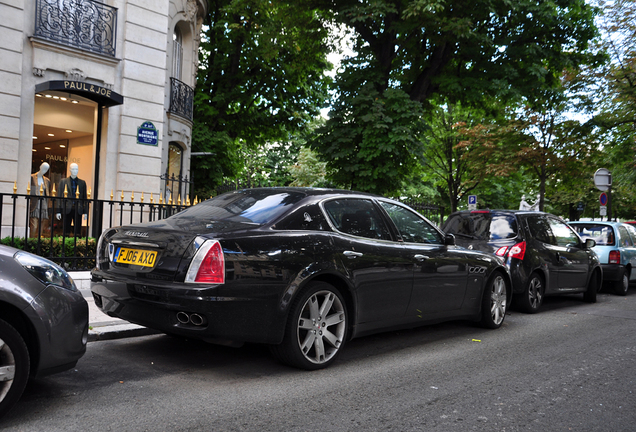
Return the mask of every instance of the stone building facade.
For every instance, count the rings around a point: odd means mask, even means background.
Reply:
[[[18,194],[25,194],[31,177],[45,161],[51,166],[47,176],[53,186],[69,175],[71,163],[78,163],[78,177],[85,180],[93,198],[109,200],[112,193],[117,199],[123,195],[128,200],[132,194],[177,199],[188,194],[188,184],[177,179],[190,178],[190,162],[193,90],[195,85],[200,31],[208,6],[206,0],[0,0],[0,140],[0,194],[11,194],[16,186]],[[2,226],[7,227],[7,212],[3,212]]]

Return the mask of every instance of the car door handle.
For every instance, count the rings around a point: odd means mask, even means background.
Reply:
[[[351,251],[346,250],[343,254],[350,259],[355,259],[355,258],[363,256],[363,253]]]
[[[419,261],[423,261],[429,259],[429,257],[425,255],[420,254],[416,254],[415,256],[414,254],[414,258]]]

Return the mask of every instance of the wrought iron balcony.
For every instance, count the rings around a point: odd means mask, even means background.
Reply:
[[[171,87],[170,104],[168,112],[176,114],[189,120],[193,120],[193,103],[194,89],[176,78],[171,77]]]
[[[69,46],[115,57],[117,8],[92,0],[36,0],[35,36]]]

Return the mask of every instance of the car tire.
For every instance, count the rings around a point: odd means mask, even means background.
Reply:
[[[5,321],[0,318],[0,418],[8,412],[18,400],[22,394],[29,378],[30,366],[30,359],[27,347],[21,335],[15,328]]]
[[[602,284],[601,276],[599,271],[595,271],[590,278],[587,289],[584,293],[583,296],[584,301],[588,303],[597,303],[597,295],[599,288]]]
[[[532,314],[537,313],[542,303],[545,290],[544,287],[544,282],[542,276],[535,272],[530,275],[524,291],[520,296],[516,296],[518,308],[524,312]]]
[[[613,289],[614,293],[620,296],[626,296],[629,286],[629,281],[630,275],[628,269],[623,269],[620,276],[619,280],[613,283]]]
[[[495,329],[501,326],[504,320],[508,305],[507,286],[506,280],[500,272],[496,272],[487,283],[482,298],[482,315],[480,325],[486,328]]]
[[[348,332],[348,314],[345,302],[339,290],[326,282],[312,282],[297,297],[292,304],[289,314],[282,344],[271,346],[271,351],[278,360],[285,364],[305,370],[315,370],[327,367],[335,360],[344,347]]]

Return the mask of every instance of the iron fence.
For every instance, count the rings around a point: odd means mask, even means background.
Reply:
[[[410,200],[402,200],[403,203],[409,206],[420,213],[439,227],[441,227],[444,220],[444,207],[426,202]]]
[[[170,176],[167,170],[166,172],[160,176],[160,179],[164,181],[163,196],[165,201],[167,202],[172,199],[172,200],[176,201],[183,197],[191,194],[190,192],[191,186],[193,182],[186,176],[176,175],[174,173]]]
[[[102,2],[93,0],[36,0],[35,36],[69,46],[78,48],[115,57],[117,9]]]
[[[26,194],[0,194],[0,221],[2,221],[1,243],[43,256],[69,270],[90,270],[95,264],[97,240],[102,231],[111,227],[163,219],[177,213],[190,205],[189,199],[183,201],[165,203],[161,198],[159,202],[144,202],[143,193],[139,202],[135,202],[133,193],[128,203],[122,199],[118,201],[41,196]]]

